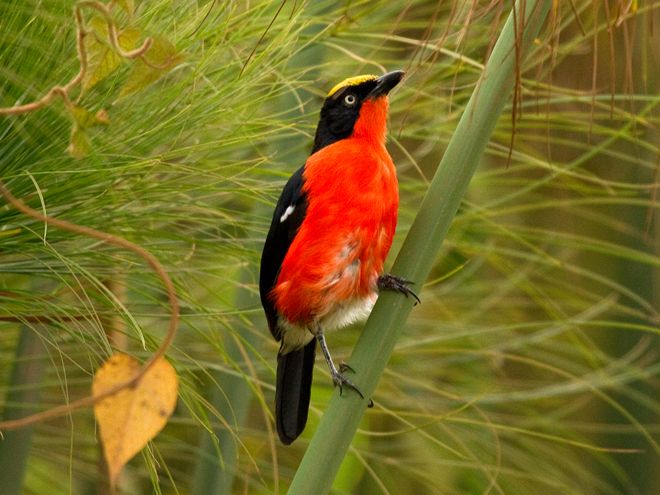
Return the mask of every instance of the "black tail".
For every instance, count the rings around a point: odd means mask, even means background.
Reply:
[[[286,354],[278,354],[277,378],[276,387],[276,420],[277,430],[281,441],[286,445],[291,444],[300,434],[304,429],[307,420],[315,356],[316,339],[312,339],[305,347]]]

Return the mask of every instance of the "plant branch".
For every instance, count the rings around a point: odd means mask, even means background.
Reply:
[[[74,5],[74,15],[76,26],[76,42],[77,56],[79,63],[79,72],[64,86],[58,85],[54,86],[40,99],[30,103],[8,107],[0,108],[0,115],[18,115],[37,110],[50,104],[56,96],[60,96],[67,106],[71,106],[70,91],[82,82],[87,72],[88,60],[84,42],[85,36],[90,33],[85,29],[82,7],[92,8],[102,14],[108,26],[109,42],[112,48],[122,57],[128,59],[140,58],[148,65],[145,54],[152,45],[153,40],[150,36],[146,38],[140,47],[129,51],[123,50],[119,44],[117,28],[112,17],[109,5],[105,5],[97,1],[85,0]]]
[[[150,36],[146,38],[141,46],[133,50],[126,51],[121,48],[118,39],[118,32],[111,13],[111,4],[107,5],[97,1],[89,0],[82,0],[76,6],[76,12],[80,12],[80,7],[89,7],[99,12],[105,19],[108,29],[110,46],[122,57],[129,59],[141,58],[151,46],[154,41]]]
[[[116,385],[100,394],[79,399],[68,404],[59,406],[15,420],[0,422],[0,430],[12,430],[42,421],[67,414],[76,409],[90,406],[103,399],[117,393],[126,388],[134,386],[155,363],[159,359],[163,357],[173,341],[177,330],[179,318],[179,304],[173,282],[164,268],[154,255],[139,245],[115,235],[88,227],[82,226],[44,214],[30,207],[14,196],[0,180],[0,194],[15,208],[27,216],[46,223],[51,226],[77,234],[97,239],[130,251],[143,258],[156,273],[162,281],[167,293],[170,310],[170,319],[166,335],[159,347],[132,378]]]

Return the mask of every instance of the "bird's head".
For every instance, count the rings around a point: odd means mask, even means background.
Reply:
[[[361,136],[378,143],[384,143],[385,139],[388,104],[387,94],[403,79],[404,71],[399,70],[387,73],[380,77],[373,75],[364,75],[348,78],[334,86],[327,95],[322,110],[315,137],[313,153],[328,145],[351,136]]]

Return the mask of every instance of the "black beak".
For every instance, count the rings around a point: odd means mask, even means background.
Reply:
[[[375,98],[386,95],[403,79],[405,72],[401,70],[397,70],[385,74],[377,79],[376,80],[377,86],[368,94],[367,98]]]

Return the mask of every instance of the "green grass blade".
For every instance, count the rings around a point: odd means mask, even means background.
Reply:
[[[419,286],[427,277],[447,231],[466,191],[513,86],[516,67],[516,30],[513,12],[509,17],[489,60],[461,118],[393,268],[395,274],[414,281]],[[290,487],[290,494],[328,493],[368,403],[349,391],[342,396],[336,391],[303,458]],[[380,297],[352,354],[350,366],[359,371],[353,380],[367,397],[372,394],[389,358],[406,319],[412,307],[412,302],[396,294],[386,293]],[[551,4],[549,0],[516,2],[517,20],[524,10],[525,18],[523,36],[518,36],[519,63],[528,51],[546,16]]]
[[[234,480],[238,472],[238,453],[235,433],[225,428],[219,428],[214,432],[217,437],[218,449],[207,431],[203,431],[199,447],[202,454],[197,459],[191,495],[219,495],[231,493]],[[249,408],[253,398],[253,394],[245,377],[228,375],[217,371],[214,375],[214,383],[210,390],[209,402],[231,425],[237,432],[246,426]],[[259,304],[255,299],[256,294],[247,290],[241,285],[238,289],[236,300],[236,308],[245,308]],[[227,357],[232,363],[244,360],[238,345],[229,335],[225,342]],[[245,285],[255,276],[248,269],[244,269],[241,278]],[[256,334],[245,332],[245,342],[249,345],[256,345]],[[222,385],[222,390],[218,390],[218,384]]]

